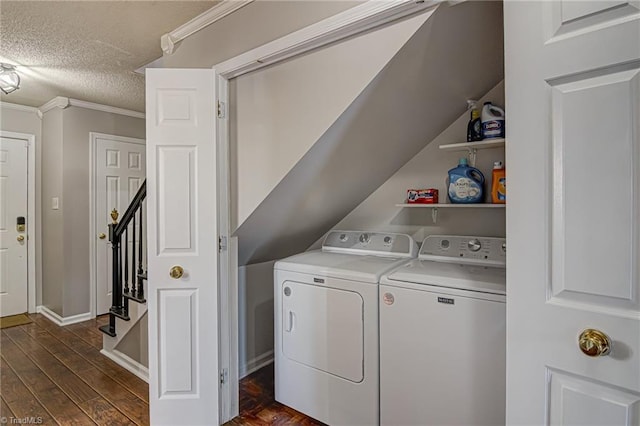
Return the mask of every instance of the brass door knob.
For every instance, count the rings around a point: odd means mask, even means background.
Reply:
[[[101,240],[106,238],[106,234],[104,233],[99,233],[98,236],[99,240],[100,238]]]
[[[179,265],[177,266],[173,266],[170,270],[169,274],[171,278],[176,279],[178,279],[182,277],[184,273],[184,269],[180,266]]]
[[[598,330],[592,329],[586,329],[580,334],[578,343],[581,350],[585,355],[592,357],[605,356],[610,353],[612,345],[610,338],[604,333]]]
[[[18,235],[17,237],[17,241],[19,242],[23,242],[25,239],[26,238],[22,235]]]

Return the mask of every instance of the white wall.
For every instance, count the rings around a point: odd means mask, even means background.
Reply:
[[[424,14],[413,18],[284,62],[240,77],[230,81],[230,131],[232,152],[231,167],[233,171],[232,190],[232,230],[240,226],[309,149],[336,120],[425,21],[428,17]]]
[[[505,237],[505,211],[501,209],[470,210],[466,209],[439,209],[437,224],[432,223],[430,209],[401,209],[393,205],[405,202],[407,188],[438,188],[441,202],[446,202],[446,180],[448,170],[456,166],[459,158],[467,155],[463,152],[444,152],[439,149],[439,145],[466,141],[466,129],[470,114],[464,113],[381,186],[343,219],[334,226],[335,229],[356,230],[372,230],[409,233],[419,242],[427,235],[442,234],[475,235]],[[505,161],[504,148],[478,150],[476,167],[482,171],[485,177],[486,200],[490,200],[491,172],[494,161]],[[481,99],[482,102],[490,100],[500,106],[504,106],[504,84],[501,82]]]
[[[41,193],[42,189],[41,178],[42,144],[42,120],[37,116],[35,108],[25,107],[4,102],[0,102],[0,129],[5,131],[35,135],[35,141],[36,166],[35,175],[35,196],[36,224],[27,224],[33,227],[30,232],[30,237],[36,237],[42,228],[41,203]],[[36,246],[36,305],[40,305],[42,298],[42,278],[41,261],[42,257],[41,248],[41,242],[36,238],[34,238]]]

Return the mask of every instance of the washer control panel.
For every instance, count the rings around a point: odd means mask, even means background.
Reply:
[[[353,231],[330,231],[325,238],[322,248],[323,251],[362,254],[386,255],[398,257],[416,257],[417,253],[417,245],[411,236],[404,234],[388,233]]]
[[[506,239],[502,238],[470,236],[433,235],[426,237],[422,244],[419,255],[419,259],[433,260],[492,265],[506,265]]]

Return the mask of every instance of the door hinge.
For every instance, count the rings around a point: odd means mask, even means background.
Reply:
[[[218,246],[219,252],[226,251],[227,249],[227,237],[225,236],[220,236],[219,238],[219,242]]]
[[[217,114],[218,118],[225,118],[226,114],[226,105],[224,102],[218,101],[217,106]]]
[[[220,380],[220,384],[223,385],[227,383],[228,379],[228,369],[224,368],[220,373],[220,377],[219,375]]]

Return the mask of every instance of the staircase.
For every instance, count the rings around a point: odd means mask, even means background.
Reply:
[[[112,211],[111,215],[114,223],[109,224],[109,239],[112,245],[112,305],[109,311],[109,324],[99,327],[100,331],[111,337],[117,337],[116,324],[118,318],[124,321],[131,321],[130,303],[146,304],[144,284],[147,279],[147,272],[143,260],[145,251],[144,220],[144,202],[146,198],[146,179],[142,184],[119,222],[117,210]],[[146,305],[144,309],[135,309],[134,320],[138,320],[146,309]],[[140,243],[135,243],[137,238]]]

